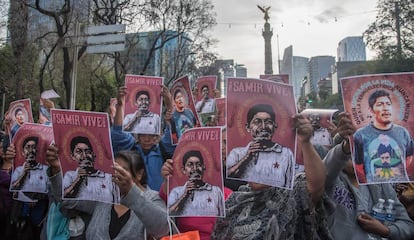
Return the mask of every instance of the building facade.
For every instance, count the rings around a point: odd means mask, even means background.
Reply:
[[[363,40],[363,36],[354,36],[350,37],[347,37],[343,39],[338,43],[337,54],[337,58],[338,62],[364,61],[366,61],[366,46]]]

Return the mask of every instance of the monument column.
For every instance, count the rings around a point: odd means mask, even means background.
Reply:
[[[265,69],[264,73],[267,74],[273,74],[272,61],[272,55],[271,40],[273,33],[268,22],[269,18],[269,13],[270,5],[269,7],[265,7],[257,6],[264,14],[265,23],[264,24],[264,30],[262,30],[262,35],[264,39],[265,43]]]

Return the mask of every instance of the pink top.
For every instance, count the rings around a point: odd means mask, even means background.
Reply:
[[[198,230],[200,235],[200,239],[203,240],[209,240],[214,229],[214,226],[216,221],[216,217],[178,217],[177,220],[177,225],[178,229],[182,232],[186,232],[196,230]],[[230,189],[226,187],[224,187],[224,198],[226,199],[230,196],[233,191]],[[162,185],[159,193],[160,197],[166,201],[167,197],[166,193],[164,192],[164,188]]]

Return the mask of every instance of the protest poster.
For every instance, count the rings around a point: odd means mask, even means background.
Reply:
[[[160,117],[162,105],[162,98],[161,93],[163,81],[162,77],[135,75],[127,74],[125,77],[125,85],[128,90],[128,95],[126,96],[124,113],[125,115],[123,121],[123,130],[129,132],[141,134],[161,134],[161,119]]]
[[[10,191],[15,192],[19,191],[27,193],[47,193],[47,186],[48,178],[47,173],[46,152],[47,148],[53,141],[53,132],[50,126],[32,123],[24,123],[16,133],[12,141],[15,147],[16,155],[13,164],[13,170],[10,187]]]
[[[189,81],[188,76],[183,76],[174,81],[170,90],[172,98],[174,108],[171,121],[170,119],[171,129],[171,140],[174,145],[177,144],[182,134],[187,130],[192,128],[201,126],[198,116],[195,109],[193,97]]]
[[[168,200],[167,202],[169,215],[177,217],[190,216],[215,216],[224,217],[225,211],[224,204],[222,166],[221,155],[221,135],[222,131],[220,127],[207,127],[203,128],[196,128],[190,129],[183,133],[174,153],[173,160],[174,175],[169,178]]]
[[[393,73],[391,74],[380,74],[356,76],[341,79],[342,92],[345,111],[350,112],[352,121],[357,129],[353,136],[351,143],[352,147],[352,157],[354,168],[359,184],[369,184],[386,183],[405,182],[413,180],[414,165],[412,160],[413,148],[414,119],[412,114],[414,110],[414,90],[411,86],[414,81],[414,73]]]
[[[339,114],[339,109],[325,109],[307,108],[300,113],[309,119],[314,129],[313,135],[311,139],[312,144],[316,144],[325,146],[330,147],[332,144],[332,140],[333,136],[331,136],[331,131],[335,131],[337,122],[335,117]]]
[[[296,113],[295,103],[292,86],[267,80],[244,78],[228,78],[227,83],[227,158],[226,162],[227,178],[243,180],[249,182],[254,182],[288,189],[292,189],[294,179],[296,135],[294,124],[291,117]],[[250,147],[255,151],[249,151]]]
[[[114,161],[110,136],[108,114],[104,113],[81,111],[52,109],[51,113],[53,125],[53,130],[55,142],[59,150],[58,156],[61,164],[63,178],[62,185],[62,198],[68,200],[88,200],[112,203],[119,203],[119,192],[118,188],[112,181],[112,177]]]
[[[8,110],[5,115],[5,119],[10,119],[11,121],[11,129],[7,129],[8,133],[11,137],[10,140],[12,140],[12,138],[20,127],[25,123],[28,122],[33,123],[33,118],[31,104],[31,100],[29,99],[20,99],[22,100],[17,100],[10,103],[9,106]]]
[[[195,108],[198,114],[208,114],[213,115],[216,111],[215,93],[217,80],[217,76],[204,76],[197,79],[197,95],[196,99]]]

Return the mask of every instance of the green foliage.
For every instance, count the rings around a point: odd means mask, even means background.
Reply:
[[[377,52],[380,59],[395,59],[414,58],[414,1],[410,0],[396,0],[392,1],[386,0],[378,0],[378,11],[375,22],[371,23],[368,28],[364,33],[368,46]],[[400,41],[398,41],[398,35],[400,35]]]

